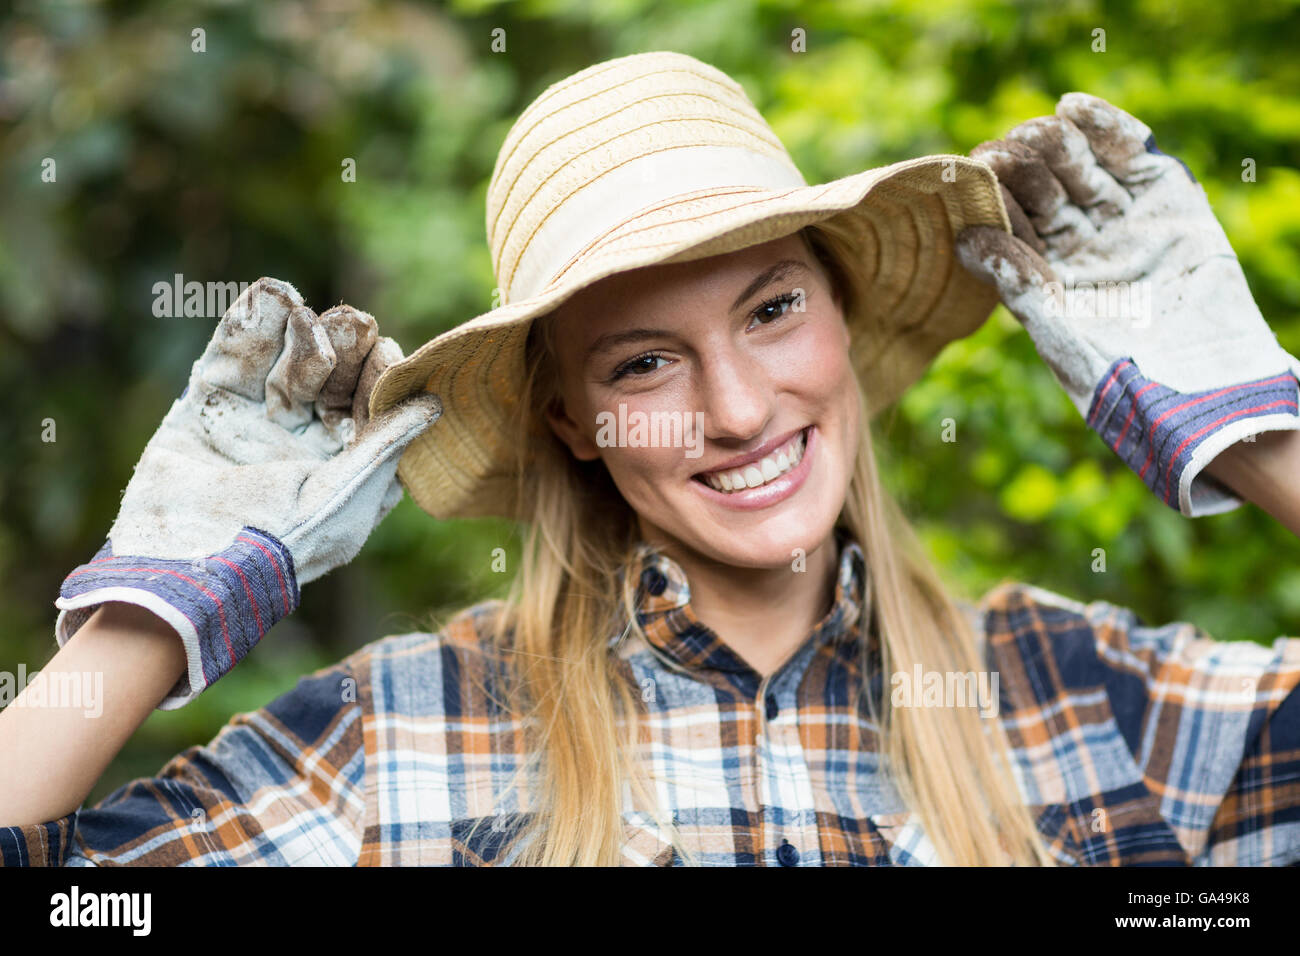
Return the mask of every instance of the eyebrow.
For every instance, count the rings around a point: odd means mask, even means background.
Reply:
[[[598,337],[588,350],[589,357],[615,348],[630,342],[637,341],[663,335],[663,330],[650,328],[638,328],[615,333],[609,333]]]
[[[771,265],[756,276],[739,295],[731,306],[731,311],[735,311],[756,293],[771,283],[785,278],[795,271],[807,268],[804,262],[793,259],[783,259]],[[587,356],[590,357],[628,343],[664,335],[663,330],[651,328],[637,328],[614,333],[608,333],[597,338],[588,349]]]
[[[755,277],[753,281],[746,287],[731,306],[731,310],[735,311],[756,293],[770,283],[785,278],[792,272],[806,267],[801,261],[793,259],[783,259],[773,264]]]

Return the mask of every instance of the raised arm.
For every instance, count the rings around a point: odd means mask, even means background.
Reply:
[[[1152,131],[1138,119],[1097,97],[1072,92],[1059,99],[1055,116],[1033,118],[971,152],[992,167],[1002,185],[1013,234],[982,226],[964,230],[956,243],[964,267],[993,283],[1089,426],[1164,503],[1190,517],[1220,513],[1241,505],[1236,485],[1295,531],[1294,479],[1294,440],[1268,437],[1272,432],[1300,430],[1300,361],[1282,349],[1254,301],[1239,262],[1202,189],[1182,162],[1158,150]],[[1234,446],[1221,466],[1208,467]],[[1219,475],[1236,482],[1226,488]]]
[[[0,821],[13,825],[35,824],[65,816],[78,809],[112,760],[180,678],[185,668],[185,651],[175,631],[153,613],[133,605],[115,602],[102,605],[40,673],[47,686],[57,686],[64,676],[78,681],[84,673],[102,675],[102,694],[93,706],[30,706],[39,688],[31,683],[0,715],[0,762],[5,768],[2,779],[23,783],[0,787]]]
[[[53,832],[68,829],[58,822],[78,807],[110,761],[152,710],[180,708],[233,668],[276,622],[297,609],[300,586],[349,561],[403,493],[395,474],[400,453],[441,414],[437,396],[420,395],[368,421],[368,393],[384,368],[402,356],[394,341],[378,338],[374,318],[341,305],[317,317],[288,283],[261,278],[226,312],[178,398],[149,442],[123,495],[121,509],[99,554],[67,576],[60,590],[55,634],[61,651],[0,718],[0,828],[50,825]],[[100,675],[104,682],[99,714],[57,705],[49,692],[33,707],[41,690],[61,686],[59,675]],[[146,817],[155,809],[138,803]]]

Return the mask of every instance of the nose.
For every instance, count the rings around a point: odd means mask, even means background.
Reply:
[[[698,406],[704,413],[705,435],[712,440],[726,442],[741,442],[760,436],[774,415],[776,391],[766,369],[736,348],[729,346],[712,351],[703,365],[697,396]]]

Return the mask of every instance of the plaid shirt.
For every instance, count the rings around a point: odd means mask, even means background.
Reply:
[[[10,865],[509,864],[505,839],[529,811],[527,792],[507,786],[520,761],[521,722],[485,694],[495,683],[481,644],[493,605],[485,602],[459,615],[440,633],[389,636],[300,681],[294,689],[257,711],[236,715],[209,745],[182,752],[153,778],[133,781],[97,805],[49,823],[0,829],[0,853]],[[1300,861],[1300,639],[1279,638],[1271,645],[1215,642],[1187,623],[1145,627],[1130,611],[1099,601],[1085,605],[1025,584],[1003,583],[969,606],[989,669],[998,674],[998,715],[1012,743],[1019,787],[1053,856],[1070,865],[1281,865]],[[657,799],[702,862],[715,865],[924,865],[936,862],[934,847],[884,775],[876,728],[861,701],[859,643],[865,639],[878,665],[878,636],[859,627],[864,561],[856,543],[843,542],[833,607],[795,654],[765,679],[693,616],[688,584],[678,564],[646,551],[641,556],[640,612],[649,642],[620,634],[610,639],[624,679],[635,683],[649,711],[644,748]],[[654,819],[627,806],[624,858],[627,864],[681,864]],[[884,682],[877,665],[871,679],[878,693]]]

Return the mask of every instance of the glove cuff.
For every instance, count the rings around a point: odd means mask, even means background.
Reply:
[[[244,526],[227,549],[206,558],[170,559],[114,554],[108,540],[93,559],[70,573],[62,583],[56,605],[60,610],[55,627],[57,644],[62,647],[101,604],[112,601],[136,604],[160,616],[178,632],[185,647],[187,670],[157,708],[170,711],[184,706],[241,661],[275,623],[297,609],[300,598],[291,553],[278,538],[258,529]]]
[[[1300,382],[1293,368],[1255,380],[1194,393],[1180,392],[1144,377],[1132,357],[1117,358],[1098,382],[1087,415],[1088,424],[1164,503],[1190,517],[1226,512],[1242,505],[1242,499],[1202,470],[1230,445],[1263,431],[1300,428]]]

